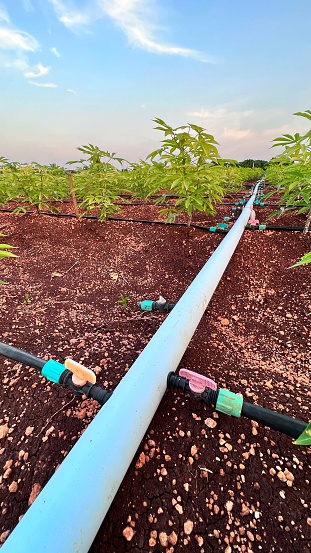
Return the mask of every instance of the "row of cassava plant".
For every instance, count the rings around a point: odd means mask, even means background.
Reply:
[[[91,144],[79,147],[78,150],[86,157],[68,162],[68,169],[75,166],[71,176],[80,214],[98,208],[102,221],[119,209],[116,203],[123,194],[127,193],[138,198],[146,199],[156,194],[164,196],[171,194],[177,195],[175,207],[166,213],[170,221],[182,212],[187,212],[189,224],[194,212],[202,211],[208,214],[213,212],[215,204],[220,202],[225,194],[238,190],[246,180],[258,178],[262,169],[240,168],[234,160],[221,159],[217,148],[218,144],[213,136],[209,134],[201,127],[191,124],[174,128],[157,118],[155,128],[164,133],[164,137],[159,148],[138,163],[130,163],[112,153],[102,150]],[[70,190],[67,171],[63,168],[55,165],[46,166],[35,163],[27,164],[11,163],[0,157],[0,202],[3,204],[15,199],[35,205],[38,210],[47,209],[51,201],[70,197]],[[26,210],[25,204],[16,209]]]
[[[69,191],[68,178],[65,169],[54,164],[48,166],[33,162],[29,164],[23,164],[16,162],[8,162],[5,158],[0,158],[0,201],[2,205],[11,201],[17,201],[30,204],[39,210],[50,209],[50,202],[54,200],[60,200],[69,195]],[[15,211],[24,211],[28,208],[24,206],[18,206]]]
[[[279,196],[279,203],[283,205],[278,213],[281,217],[281,214],[287,211],[293,211],[299,214],[306,213],[306,219],[304,229],[305,234],[309,231],[311,220],[311,129],[304,134],[296,133],[294,135],[286,134],[274,139],[274,146],[283,146],[283,151],[271,161],[266,172],[266,178],[273,187],[271,194],[278,192]],[[304,112],[298,112],[293,115],[300,117],[304,117],[311,122],[311,109]],[[311,262],[311,252],[302,257],[298,265],[306,264]]]

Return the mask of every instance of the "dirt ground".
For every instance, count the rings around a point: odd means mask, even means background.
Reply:
[[[209,407],[176,391],[168,390],[155,415],[91,548],[89,553],[152,553],[283,552],[308,553],[311,549],[310,448],[295,446],[290,438],[244,418],[236,419],[215,412]],[[6,234],[5,241],[15,246],[19,258],[0,261],[0,278],[8,283],[0,292],[0,340],[47,359],[54,358],[61,362],[70,357],[96,371],[98,384],[111,389],[117,385],[167,315],[141,312],[136,304],[143,299],[158,299],[159,294],[175,303],[222,240],[223,235],[190,227],[110,221],[103,224],[96,221],[31,215],[0,213],[0,232]],[[246,231],[179,365],[211,377],[218,385],[243,394],[246,400],[306,421],[310,420],[311,280],[310,266],[289,269],[311,246],[310,234],[288,231]],[[47,381],[36,370],[0,357],[0,495],[1,517],[0,542],[4,541],[100,408],[91,400],[80,401],[73,397],[71,392]],[[159,208],[142,205],[122,207],[119,217],[157,219]],[[222,206],[217,217],[195,215],[195,222],[210,226],[232,212],[230,206]],[[303,224],[304,216],[287,216],[277,224]],[[257,209],[258,218],[264,223],[270,208]]]

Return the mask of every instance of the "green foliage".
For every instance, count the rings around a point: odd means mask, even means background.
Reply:
[[[110,153],[107,151],[103,151],[96,146],[89,144],[76,148],[81,152],[86,154],[89,156],[87,160],[82,159],[74,161],[67,162],[67,164],[88,163],[90,167],[99,166],[101,167],[104,164],[108,164],[113,161],[117,161],[121,166],[125,160],[119,157],[116,157],[116,153]],[[103,158],[107,158],[107,160],[103,162]]]
[[[0,259],[3,258],[12,257],[18,257],[10,251],[6,251],[14,248],[13,246],[5,243],[1,243],[0,246]],[[0,284],[6,284],[4,281],[0,280]],[[0,233],[1,238],[2,237],[5,236],[4,234]]]
[[[247,159],[239,163],[240,167],[251,168],[259,168],[265,171],[268,166],[269,162],[265,160],[261,160],[255,159],[257,160],[251,159]]]
[[[129,296],[124,296],[124,295],[120,293],[118,301],[118,303],[123,309],[128,310],[129,310],[128,306]]]
[[[305,265],[311,263],[311,252],[309,252],[303,256],[300,261],[295,264],[289,268]]]
[[[9,257],[17,257],[16,255],[9,251],[6,251],[14,248],[14,246],[7,244],[3,243],[1,244],[0,245],[0,258]],[[5,236],[4,234],[0,233],[1,238],[2,237]]]
[[[277,191],[282,193],[278,203],[286,205],[278,213],[280,216],[283,211],[293,210],[297,213],[307,213],[304,233],[307,233],[311,220],[311,129],[302,135],[296,132],[295,135],[285,134],[280,137],[275,138],[273,147],[281,145],[284,149],[282,153],[272,160],[266,173],[267,180],[274,185]],[[307,110],[304,112],[296,112],[294,115],[305,118],[311,122],[311,111]],[[310,262],[307,254],[294,266],[304,264]],[[276,191],[273,189],[270,196]]]
[[[295,445],[307,445],[307,446],[311,445],[311,420],[303,432],[294,442]]]
[[[153,167],[151,177],[161,183],[161,188],[165,191],[178,196],[175,207],[164,210],[170,220],[182,212],[186,212],[188,216],[188,224],[190,224],[193,213],[199,211],[210,213],[214,213],[214,205],[223,195],[223,189],[221,185],[215,182],[211,168],[211,161],[218,165],[219,155],[216,145],[218,144],[212,135],[206,133],[202,127],[190,124],[174,128],[166,124],[162,119],[157,118],[153,121],[158,125],[154,128],[165,133],[161,147],[148,155]]]
[[[0,167],[0,201],[2,205],[13,200],[17,200],[28,203],[40,210],[47,209],[51,209],[49,202],[69,196],[68,178],[64,169],[54,164],[48,166],[39,164],[34,162],[29,164],[22,164],[16,162],[12,163],[6,163]],[[18,207],[15,212],[26,211],[27,207]]]
[[[111,162],[115,161],[121,165],[126,160],[116,156],[116,154],[101,150],[96,146],[90,144],[76,149],[90,156],[87,160],[79,160],[66,162],[69,164],[74,164],[81,163],[83,167],[75,171],[73,175],[74,190],[76,195],[80,200],[79,207],[87,212],[94,210],[99,210],[99,220],[106,221],[107,217],[120,210],[116,203],[120,198],[120,193],[126,191],[124,187],[124,183],[126,179],[123,172],[117,169]]]

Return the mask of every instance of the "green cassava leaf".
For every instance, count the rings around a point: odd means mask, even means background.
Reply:
[[[311,445],[311,421],[310,421],[305,429],[302,433],[294,442],[295,445]]]

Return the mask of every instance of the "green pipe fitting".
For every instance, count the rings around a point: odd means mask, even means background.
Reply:
[[[212,226],[211,227],[210,226],[208,230],[211,232],[216,232],[217,228]]]
[[[59,384],[60,380],[60,377],[62,374],[66,369],[63,364],[60,363],[54,360],[50,360],[46,362],[41,371],[41,374],[46,378],[55,383]]]
[[[217,223],[217,226],[221,229],[227,229],[229,225],[225,223]]]
[[[153,300],[143,300],[140,304],[140,308],[144,311],[152,311],[153,303],[154,303]]]
[[[266,225],[264,224],[260,224],[258,228],[260,229],[258,230],[266,230]]]
[[[242,409],[243,403],[243,397],[236,394],[228,390],[220,388],[219,390],[218,397],[216,405],[216,410],[231,416],[240,417]]]

